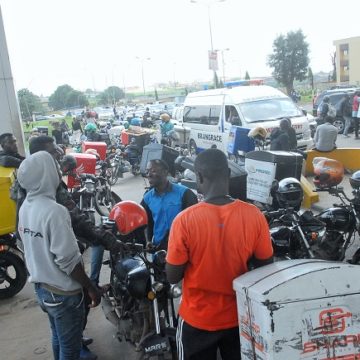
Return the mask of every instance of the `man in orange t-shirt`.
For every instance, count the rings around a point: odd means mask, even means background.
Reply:
[[[248,263],[251,258],[256,267],[271,263],[273,252],[267,223],[265,218],[255,206],[232,198],[228,195],[229,181],[229,170],[225,154],[218,149],[210,149],[198,154],[195,164],[198,191],[204,195],[204,201],[185,210],[176,217],[171,228],[168,246],[167,263],[167,275],[170,283],[176,283],[183,279],[183,295],[179,310],[180,318],[177,333],[177,341],[179,360],[215,360],[218,347],[223,360],[240,360],[240,346],[235,292],[232,288],[232,281],[240,275],[248,271]]]

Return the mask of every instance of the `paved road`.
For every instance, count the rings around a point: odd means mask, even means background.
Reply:
[[[46,316],[40,310],[34,298],[32,286],[28,284],[21,293],[12,299],[0,302],[0,347],[1,351],[0,358],[5,360],[45,360],[52,359],[48,323]],[[100,360],[130,360],[134,359],[134,353],[132,347],[126,343],[120,343],[114,337],[116,330],[105,318],[100,307],[90,311],[89,320],[86,332],[87,335],[94,338],[95,342],[89,347],[98,355]],[[116,191],[122,199],[130,199],[136,201],[140,201],[144,190],[144,179],[140,177],[135,177],[128,175],[125,179],[121,179],[118,184],[114,187]],[[338,147],[360,147],[360,142],[350,138],[345,138],[339,134]],[[320,194],[321,200],[320,204],[325,207],[330,206],[335,200],[324,193]],[[108,282],[108,272],[105,266],[102,272],[101,280],[102,284]],[[88,254],[85,255],[85,263],[88,264]],[[344,186],[348,189],[348,183],[344,179]]]

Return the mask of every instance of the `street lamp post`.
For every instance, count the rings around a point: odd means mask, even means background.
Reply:
[[[136,59],[140,60],[141,64],[141,71],[142,77],[143,91],[144,97],[145,95],[145,89],[144,72],[144,61],[147,60],[151,60],[151,58],[150,57],[146,58],[136,57]]]
[[[213,43],[212,31],[211,16],[211,5],[215,3],[227,1],[225,0],[216,0],[206,1],[194,0],[190,0],[190,2],[195,4],[198,3],[202,3],[207,6],[208,12],[209,31],[210,35],[210,40],[211,52],[215,51],[214,50]],[[216,75],[216,70],[213,70],[214,75],[214,79]]]
[[[224,48],[226,49],[216,49],[213,51],[219,52],[221,53],[222,65],[223,79],[224,84],[225,82],[225,64],[224,53],[225,51],[229,51],[231,49],[227,48]]]

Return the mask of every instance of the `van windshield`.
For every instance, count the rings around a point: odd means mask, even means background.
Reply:
[[[291,99],[287,98],[272,98],[270,99],[266,99],[242,103],[238,105],[241,112],[246,122],[251,123],[276,120],[286,117],[298,117],[303,116],[302,111],[293,103]]]

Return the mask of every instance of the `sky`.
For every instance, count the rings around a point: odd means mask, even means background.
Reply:
[[[212,73],[208,68],[208,50],[210,50],[209,9],[214,49],[224,49],[225,79],[229,77],[244,77],[247,70],[251,77],[270,76],[272,70],[266,65],[268,55],[272,53],[272,45],[277,36],[301,29],[306,37],[310,52],[310,66],[314,73],[321,71],[331,72],[331,55],[335,49],[332,41],[360,35],[359,18],[359,6],[352,0],[334,3],[328,1],[252,0],[192,0],[140,0],[0,0],[10,60],[16,89],[28,88],[37,95],[50,95],[59,85],[68,84],[79,90],[91,89],[102,90],[111,85],[122,87],[143,86],[143,78],[147,92],[154,89],[154,84],[160,82],[187,82],[212,80]],[[223,76],[222,60],[220,56],[218,75]]]

